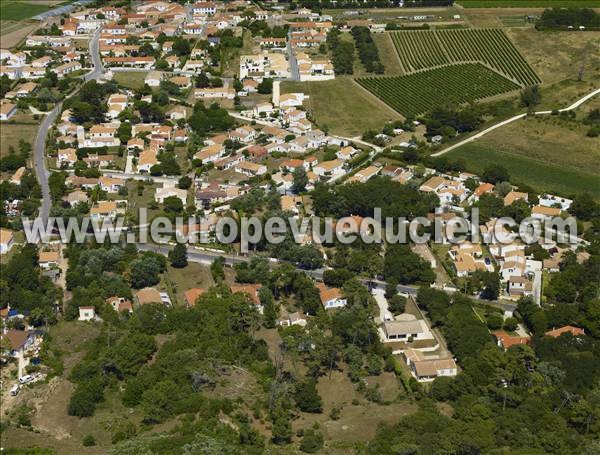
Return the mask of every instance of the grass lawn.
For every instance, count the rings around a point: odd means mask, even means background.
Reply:
[[[146,72],[122,72],[114,72],[113,78],[117,83],[125,88],[134,89],[138,89],[143,87],[145,78],[147,74]]]
[[[32,144],[35,140],[38,128],[38,124],[31,123],[23,124],[12,124],[3,122],[0,128],[0,156],[4,156],[7,155],[11,146],[18,152],[18,147],[20,139],[22,139]]]
[[[161,287],[165,288],[170,294],[176,298],[177,304],[184,305],[184,294],[188,289],[196,287],[207,289],[214,284],[209,266],[193,262],[189,262],[185,268],[179,269],[174,268],[168,265],[167,270],[161,280]]]
[[[49,10],[51,8],[47,5],[38,3],[6,0],[2,0],[0,3],[0,17],[4,20],[12,20],[17,21],[27,19]]]
[[[403,72],[398,55],[393,44],[389,33],[373,33],[372,36],[377,46],[381,62],[382,62],[385,68],[385,75],[403,74]]]
[[[316,82],[285,82],[281,84],[282,93],[301,91],[311,96],[305,105],[311,117],[321,129],[326,128],[332,133],[351,136],[359,136],[367,129],[380,129],[387,121],[401,119],[400,115],[358,85],[350,78],[341,77],[333,80]]]

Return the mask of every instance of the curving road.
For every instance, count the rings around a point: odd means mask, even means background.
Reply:
[[[40,184],[42,192],[42,202],[39,214],[44,224],[47,222],[52,202],[49,189],[48,180],[50,174],[46,166],[45,156],[46,142],[48,131],[55,121],[62,109],[62,103],[59,103],[47,114],[40,125],[34,142],[33,153],[34,166],[39,184]],[[95,33],[90,41],[89,49],[93,64],[93,69],[83,77],[86,82],[95,79],[99,79],[102,75],[104,70],[102,64],[99,53],[99,45],[100,29]]]
[[[526,116],[528,114],[523,113],[500,122],[476,134],[465,139],[442,150],[431,155],[431,156],[436,157],[443,155],[463,145],[476,140],[496,129],[520,119]],[[600,93],[600,88],[599,88],[581,98],[566,108],[559,109],[559,112],[566,112],[578,108],[579,106]],[[552,114],[551,109],[546,111],[540,111],[534,112],[534,115],[543,115]]]

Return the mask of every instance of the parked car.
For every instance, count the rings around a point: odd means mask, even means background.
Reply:
[[[19,384],[15,384],[10,390],[10,395],[12,396],[17,396],[20,390],[20,386]]]
[[[34,378],[33,376],[28,374],[29,375],[25,375],[19,378],[19,382],[22,384],[25,384],[30,382],[34,380]]]

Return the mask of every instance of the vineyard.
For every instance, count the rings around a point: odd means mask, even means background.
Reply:
[[[393,32],[391,36],[406,74],[447,65],[467,63],[481,63],[493,69],[522,86],[534,85],[540,83],[540,79],[501,29],[456,29],[452,30],[426,30]]]
[[[493,71],[479,63],[465,63],[426,70],[404,76],[382,77],[370,77],[357,79],[357,82],[394,109],[406,117],[413,117],[445,104],[461,104],[519,89],[519,85]]]

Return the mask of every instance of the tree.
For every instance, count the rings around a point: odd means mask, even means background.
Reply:
[[[392,278],[388,280],[386,285],[385,292],[385,297],[386,299],[390,299],[395,295],[398,293],[397,288],[399,284],[398,280],[396,278],[392,277]]]
[[[600,215],[600,204],[597,203],[591,193],[583,193],[577,195],[573,198],[573,202],[569,208],[569,212],[576,216],[576,217],[586,221],[591,219]]]
[[[185,56],[190,55],[191,51],[190,41],[179,37],[174,40],[172,47],[173,49],[173,53],[178,56]]]
[[[221,282],[225,279],[225,275],[224,268],[225,261],[223,257],[217,257],[212,263],[210,268],[213,280],[217,283]]]
[[[125,144],[131,137],[132,127],[131,123],[127,122],[121,122],[121,123],[118,128],[117,133],[118,136],[122,144]]]
[[[533,86],[527,87],[523,89],[520,95],[520,100],[521,106],[528,108],[528,112],[533,112],[534,108],[541,102],[541,94],[538,86],[537,85]]]
[[[481,298],[488,300],[494,300],[498,299],[500,288],[500,277],[498,273],[494,272],[484,272],[482,278],[483,285],[484,287],[481,293]]]
[[[387,249],[384,260],[384,274],[386,280],[394,279],[401,284],[411,284],[419,282],[424,283],[432,283],[435,279],[435,274],[428,263],[410,249],[410,246],[403,244],[390,244]]]
[[[185,175],[181,177],[178,182],[178,188],[182,189],[186,189],[186,190],[190,188],[192,184],[192,182],[191,178],[186,175]]]
[[[163,205],[166,213],[177,214],[181,214],[183,211],[183,202],[179,197],[175,196],[168,196],[163,201]]]
[[[300,382],[296,383],[294,397],[296,404],[301,411],[312,413],[322,413],[322,400],[318,393],[315,381],[310,380],[308,381]]]
[[[503,329],[509,332],[512,332],[516,330],[518,325],[518,321],[513,317],[509,317],[504,320]]]
[[[129,274],[132,287],[139,289],[159,283],[159,279],[158,275],[161,271],[161,266],[155,261],[147,258],[143,259],[134,259],[130,264],[130,269]]]
[[[404,313],[406,304],[406,298],[396,293],[388,302],[388,309],[391,313],[395,315]]]
[[[492,313],[487,316],[486,317],[486,321],[487,325],[490,330],[497,330],[501,328],[504,322],[504,319],[501,314],[497,313]]]
[[[257,88],[257,92],[260,94],[271,94],[273,89],[273,80],[270,78],[263,78],[263,80],[258,84]]]
[[[307,184],[308,186],[309,180],[304,166],[298,166],[292,171],[293,180],[291,188],[294,193],[298,194],[305,191]]]
[[[90,434],[89,434],[85,436],[82,441],[82,444],[84,447],[95,446],[96,444],[95,438]]]
[[[300,450],[306,453],[315,453],[322,449],[324,443],[322,433],[316,432],[312,429],[309,429],[305,431],[302,439],[299,446]]]
[[[187,254],[187,250],[185,244],[177,243],[173,249],[169,253],[169,259],[173,267],[178,268],[183,268],[188,265]]]
[[[258,293],[261,304],[263,307],[263,316],[264,324],[266,328],[275,328],[278,316],[278,312],[273,295],[271,291],[268,287],[264,286],[260,288]]]
[[[505,167],[495,164],[497,165],[491,165],[485,168],[482,175],[482,179],[487,182],[494,184],[511,180],[509,174]]]

